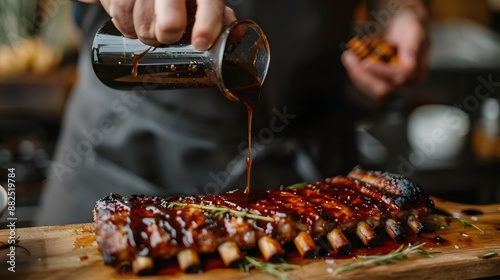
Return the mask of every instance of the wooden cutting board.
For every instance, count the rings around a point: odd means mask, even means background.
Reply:
[[[473,228],[465,228],[454,219],[441,216],[427,218],[428,227],[435,227],[417,238],[427,243],[424,248],[434,256],[430,259],[419,255],[413,255],[397,264],[366,267],[338,274],[331,272],[341,265],[359,261],[355,256],[365,254],[369,250],[361,248],[355,250],[351,256],[326,260],[321,259],[302,261],[299,268],[288,273],[292,279],[373,279],[466,279],[496,276],[500,276],[500,256],[484,259],[477,257],[486,253],[495,252],[500,254],[500,204],[490,205],[466,205],[445,201],[435,198],[437,208],[452,215],[471,222],[480,228],[483,232]],[[146,280],[161,279],[196,280],[205,279],[254,279],[263,280],[276,278],[254,270],[249,273],[243,273],[236,269],[213,269],[202,274],[190,275],[179,273],[168,275],[140,277],[118,273],[112,268],[104,265],[96,244],[92,224],[76,224],[70,225],[43,227],[17,228],[15,232],[22,242],[18,244],[28,249],[31,255],[21,248],[16,249],[15,272],[8,271],[8,250],[0,250],[0,279],[11,279],[134,279],[138,278]],[[6,242],[11,231],[3,228],[0,232],[0,241]],[[444,222],[449,224],[441,229],[436,226]],[[398,245],[394,243],[389,245],[395,248]],[[416,241],[413,237],[409,241]]]

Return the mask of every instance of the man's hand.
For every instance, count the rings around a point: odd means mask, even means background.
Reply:
[[[357,56],[350,50],[345,51],[342,56],[342,60],[351,79],[355,86],[362,91],[375,99],[380,99],[397,90],[404,87],[413,85],[424,80],[426,78],[428,70],[428,59],[429,41],[427,31],[421,18],[412,10],[408,9],[394,16],[384,35],[384,40],[398,48],[398,63],[386,63],[374,61],[370,59],[359,60]]]
[[[186,30],[188,20],[187,16],[186,0],[99,0],[104,8],[111,17],[113,22],[119,31],[125,36],[131,38],[138,38],[147,45],[171,44],[178,41]],[[191,42],[196,49],[203,50],[210,48],[213,44],[221,31],[224,24],[231,24],[236,18],[234,11],[225,5],[225,0],[196,0],[197,8],[195,17],[195,21],[192,32]],[[100,2],[96,0],[80,0],[83,2]]]

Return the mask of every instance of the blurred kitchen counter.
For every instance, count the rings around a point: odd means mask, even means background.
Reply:
[[[26,73],[18,76],[10,77],[0,77],[0,120],[11,119],[29,119],[33,120],[54,119],[60,119],[67,97],[77,78],[77,72],[74,65],[69,65],[56,68],[48,72],[41,74]]]
[[[20,214],[19,226],[30,226],[37,209],[40,195],[46,176],[46,171],[50,164],[58,136],[66,100],[77,78],[76,65],[68,63],[41,74],[35,74],[30,72],[9,77],[0,77],[0,185],[6,186],[8,168],[16,168],[16,205]]]

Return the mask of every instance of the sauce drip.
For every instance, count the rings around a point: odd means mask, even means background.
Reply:
[[[137,55],[133,54],[133,62],[132,77],[136,78],[138,75],[138,65],[140,61],[152,48],[153,47],[150,47],[141,53]]]
[[[247,159],[246,157],[247,173],[245,195],[248,196],[250,189],[250,183],[252,163],[252,153],[251,149],[252,143],[252,122],[255,105],[259,98],[261,89],[261,81],[251,69],[252,65],[234,63],[226,62],[222,68],[222,74],[224,78],[224,83],[227,89],[231,90],[231,94],[238,98],[245,106],[247,110],[248,125],[247,132],[248,143],[247,150]]]
[[[253,106],[249,106],[248,103],[244,103],[247,109],[248,124],[247,135],[248,139],[247,156],[246,160],[247,168],[247,176],[245,192],[246,196],[250,195],[249,194],[250,188],[250,182],[252,162],[253,162],[251,150],[252,126],[252,121],[254,108]]]

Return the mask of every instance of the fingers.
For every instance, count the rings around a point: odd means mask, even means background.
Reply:
[[[151,45],[156,45],[159,43],[156,38],[155,29],[156,22],[155,20],[154,11],[155,5],[154,1],[148,0],[136,0],[134,7],[133,14],[133,22],[136,34],[139,39],[146,44]],[[143,16],[145,15],[152,15],[150,16]]]
[[[101,0],[101,4],[112,19],[113,22],[117,29],[125,36],[131,38],[136,38],[136,35],[133,21],[129,20],[132,18],[135,0],[124,0],[120,1],[106,0]]]
[[[197,0],[197,6],[196,19],[192,33],[192,44],[196,49],[203,50],[210,48],[220,33],[224,23],[224,17],[226,8],[224,0]]]
[[[375,61],[368,59],[361,62],[361,67],[375,77],[382,80],[386,81],[391,84],[396,88],[410,83],[410,81],[414,75],[415,69],[415,65],[412,61],[412,65],[404,65],[400,62],[396,63],[387,63]]]
[[[236,15],[233,9],[227,6],[225,7],[224,18],[224,23],[225,25],[229,25],[233,22],[237,20]]]
[[[186,0],[101,0],[102,5],[106,11],[111,17],[113,22],[116,27],[125,37],[132,38],[138,38],[147,45],[171,44],[177,42],[182,36],[186,29],[187,23]]]
[[[397,71],[393,66],[383,65],[383,63],[379,63],[366,60],[359,60],[357,56],[354,52],[348,50],[343,53],[341,58],[346,70],[355,86],[369,96],[375,99],[382,99],[390,93],[394,91],[398,86],[394,80],[396,75],[398,75]]]
[[[155,0],[155,11],[154,15],[156,19],[154,29],[157,41],[163,44],[171,44],[177,42],[182,36],[186,29],[187,23],[187,19],[186,0]]]
[[[101,0],[101,4],[111,17],[113,22],[119,31],[125,36],[131,38],[138,38],[146,44],[155,46],[161,44],[173,44],[180,40],[183,35],[186,31],[188,20],[187,9],[186,5],[190,5],[195,3],[187,3],[186,0]],[[229,24],[237,19],[233,10],[225,5],[225,0],[197,0],[196,15],[188,15],[196,18],[195,20],[192,32],[191,42],[196,49],[205,50],[211,47],[220,33],[224,24]]]

